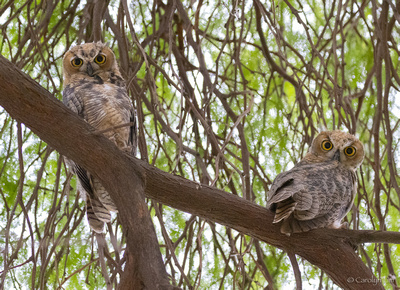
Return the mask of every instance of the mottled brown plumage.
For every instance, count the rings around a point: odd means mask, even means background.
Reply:
[[[64,82],[63,101],[66,106],[77,114],[99,131],[104,131],[104,135],[116,144],[122,150],[134,155],[137,147],[135,114],[132,104],[125,87],[125,83],[119,71],[115,56],[111,49],[104,44],[100,43],[88,43],[72,47],[65,55],[63,59],[63,70]],[[110,212],[118,210],[108,193],[96,178],[83,168],[69,160],[67,161],[73,172],[77,174],[81,193],[85,194],[87,205],[87,215],[90,226],[95,232],[103,232],[104,222],[110,222],[111,217]],[[116,129],[118,125],[129,124]]]
[[[359,140],[350,134],[336,130],[322,132],[314,139],[308,152],[304,158],[290,170],[279,174],[274,181],[268,193],[267,207],[275,212],[274,224],[282,221],[281,232],[289,235],[298,232],[305,232],[317,228],[328,227],[337,228],[345,226],[341,222],[351,208],[356,193],[357,185],[356,169],[361,165],[364,157],[364,151],[363,146]]]

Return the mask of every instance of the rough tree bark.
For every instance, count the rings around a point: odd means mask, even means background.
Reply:
[[[110,193],[117,206],[126,235],[128,254],[126,267],[121,279],[121,286],[128,289],[139,288],[139,285],[148,289],[169,288],[166,271],[163,264],[152,222],[144,198],[144,193],[148,197],[177,209],[195,214],[230,227],[275,246],[299,255],[323,270],[340,286],[347,289],[384,289],[379,280],[374,284],[357,283],[357,279],[376,279],[371,271],[354,252],[352,244],[364,242],[385,242],[400,243],[400,234],[368,231],[333,230],[323,229],[301,234],[295,234],[290,237],[281,234],[277,225],[272,224],[273,214],[266,209],[251,202],[209,186],[204,186],[192,181],[162,171],[144,162],[126,155],[115,147],[109,140],[95,132],[93,128],[67,109],[47,91],[1,56],[0,61],[0,103],[15,120],[23,123],[42,139],[61,153],[80,164],[96,175]]]

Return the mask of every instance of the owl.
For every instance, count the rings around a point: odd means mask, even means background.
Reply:
[[[279,174],[274,180],[268,193],[267,207],[275,213],[273,223],[278,223],[282,221],[281,232],[288,235],[292,233],[305,232],[313,229],[326,227],[333,228],[340,228],[347,227],[347,223],[341,224],[342,220],[350,210],[355,198],[357,187],[356,171],[363,161],[364,155],[364,149],[362,143],[351,134],[336,130],[322,132],[314,139],[305,157],[290,170]]]
[[[63,57],[63,77],[64,81],[63,102],[69,109],[76,113],[98,131],[100,131],[120,149],[132,155],[136,154],[137,140],[137,133],[135,113],[131,100],[128,94],[113,51],[104,43],[88,43],[72,47]],[[85,198],[88,222],[92,230],[99,233],[103,232],[104,223],[111,221],[110,210],[116,213],[117,209],[109,194],[97,179],[85,169],[71,161],[67,160],[68,165],[78,178],[78,189]]]

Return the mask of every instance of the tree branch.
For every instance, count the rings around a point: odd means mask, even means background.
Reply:
[[[381,283],[373,285],[350,283],[351,279],[371,279],[374,275],[353,250],[352,243],[371,242],[400,242],[400,233],[321,229],[288,237],[280,233],[280,225],[272,224],[273,213],[262,207],[234,195],[162,171],[144,162],[120,152],[106,137],[97,135],[92,127],[71,112],[48,92],[0,55],[0,105],[4,107],[13,118],[29,127],[33,132],[61,153],[86,168],[96,176],[110,193],[118,208],[124,230],[127,236],[127,246],[130,253],[121,283],[130,281],[127,277],[133,275],[125,270],[132,269],[148,289],[168,288],[168,282],[152,223],[144,199],[143,192],[150,198],[180,210],[192,213],[233,228],[279,248],[284,249],[301,256],[327,273],[337,285],[349,289],[384,289]],[[123,285],[131,289],[133,285]]]

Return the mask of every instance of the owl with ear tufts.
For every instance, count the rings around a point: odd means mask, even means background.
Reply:
[[[125,83],[120,73],[114,53],[106,44],[99,43],[88,43],[72,47],[65,55],[63,59],[63,76],[64,80],[63,103],[71,110],[76,113],[98,131],[100,131],[120,149],[132,155],[136,154],[137,140],[137,132],[135,116],[135,112],[130,98],[125,87]],[[109,194],[97,179],[90,173],[79,165],[70,160],[66,160],[68,165],[78,178],[78,186],[79,190],[86,200],[86,208],[89,225],[94,231],[99,233],[103,232],[104,224],[111,221],[110,210],[116,213],[117,209]]]
[[[363,161],[364,155],[364,149],[362,144],[357,138],[350,134],[337,130],[322,132],[314,139],[306,156],[290,170],[279,174],[274,180],[268,193],[267,207],[275,213],[273,224],[281,222],[281,232],[288,235],[293,233],[304,232],[318,228],[340,228],[347,227],[347,223],[341,223],[342,219],[346,216],[353,204],[357,188],[357,180],[356,171]]]

